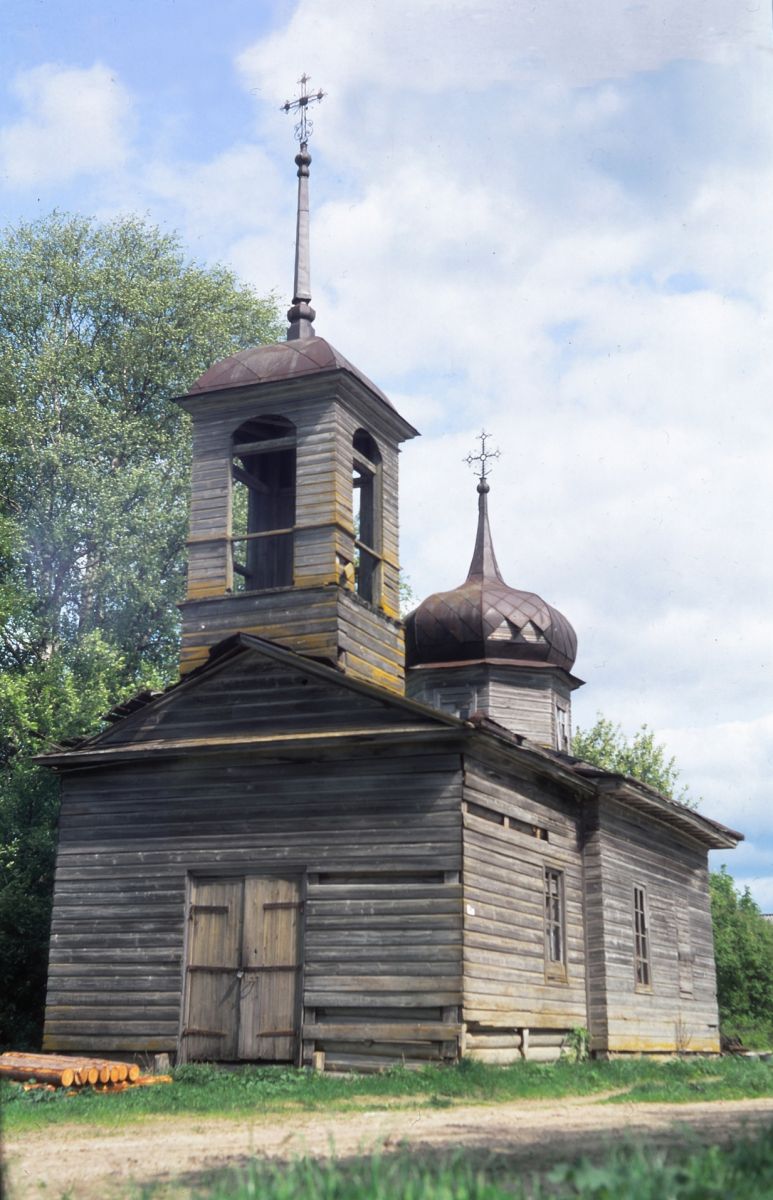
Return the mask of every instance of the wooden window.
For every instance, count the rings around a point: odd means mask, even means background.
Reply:
[[[691,924],[691,915],[688,901],[682,903],[676,902],[677,952],[678,953],[679,985],[680,995],[692,998],[694,989],[694,956],[692,947]]]
[[[635,981],[637,987],[648,989],[651,987],[651,976],[649,946],[649,928],[646,895],[645,888],[635,885],[633,890],[634,902],[635,971]]]
[[[563,872],[547,866],[544,870],[545,943],[546,977],[561,980],[566,978],[565,923],[564,898],[564,881]]]
[[[377,603],[380,597],[381,545],[381,456],[375,441],[365,430],[358,430],[353,437],[353,511],[355,556],[354,560],[356,592],[365,600],[371,603]]]
[[[468,687],[445,687],[434,688],[433,697],[433,706],[439,710],[458,717],[463,720],[468,720],[471,714],[477,710],[478,706],[477,693],[476,689]]]
[[[233,591],[249,591],[293,585],[293,552],[296,494],[296,431],[291,422],[279,416],[266,416],[245,422],[233,436],[231,537]]]
[[[556,741],[557,749],[564,752],[569,753],[571,748],[569,717],[568,707],[557,702],[556,707]]]

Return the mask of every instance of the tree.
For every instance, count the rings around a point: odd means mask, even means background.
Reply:
[[[222,267],[208,268],[186,261],[177,238],[132,217],[106,224],[59,213],[6,232],[0,242],[0,869],[0,966],[7,1000],[0,1007],[0,1040],[33,1043],[40,1027],[57,810],[55,779],[30,761],[36,750],[93,729],[106,708],[141,686],[162,686],[175,672],[178,638],[176,603],[182,594],[190,449],[187,417],[169,399],[184,392],[211,363],[251,344],[277,339],[281,331],[275,299],[262,299]]]
[[[764,1041],[773,1039],[773,923],[766,921],[747,888],[740,894],[723,864],[721,871],[712,873],[710,883],[720,1016],[726,1029],[754,1036],[761,1034]]]
[[[57,215],[8,233],[0,248],[0,494],[3,514],[18,534],[8,563],[10,582],[28,599],[25,619],[6,628],[2,646],[5,666],[47,655],[95,630],[109,628],[111,641],[123,648],[130,668],[150,661],[167,669],[176,652],[175,602],[179,597],[186,512],[189,447],[186,417],[169,399],[183,392],[209,364],[247,345],[276,338],[279,332],[275,301],[261,299],[223,268],[206,269],[185,261],[177,239],[131,217],[101,226],[89,219]]]
[[[627,775],[646,783],[667,796],[689,807],[697,807],[697,802],[691,799],[687,787],[678,787],[680,772],[673,757],[667,758],[666,747],[656,742],[653,731],[645,724],[629,739],[620,727],[597,712],[595,724],[588,730],[577,729],[573,738],[571,751],[576,757],[614,773]]]

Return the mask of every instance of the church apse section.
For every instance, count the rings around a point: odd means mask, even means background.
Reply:
[[[707,856],[708,847],[733,846],[739,836],[672,803],[668,825],[641,805],[647,798],[646,790],[622,786],[617,797],[603,793],[600,800],[588,807],[585,858],[586,870],[591,1048],[603,1053],[717,1053],[720,1048]],[[681,833],[673,827],[678,820],[686,827],[693,817],[693,828]]]

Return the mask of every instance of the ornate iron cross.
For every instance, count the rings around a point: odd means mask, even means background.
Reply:
[[[307,109],[310,104],[321,101],[325,94],[321,88],[316,93],[308,94],[307,85],[311,78],[304,73],[298,82],[300,86],[300,95],[292,100],[286,100],[280,109],[286,113],[295,112],[299,113],[299,119],[294,128],[295,137],[303,147],[306,143],[313,132],[313,123],[307,118]]]
[[[489,473],[487,466],[490,461],[498,459],[501,453],[500,449],[491,450],[487,450],[486,443],[490,436],[485,430],[482,430],[478,438],[481,444],[481,450],[479,454],[475,455],[471,453],[463,460],[475,471],[481,483],[485,483]],[[479,464],[479,470],[476,470],[475,463]]]

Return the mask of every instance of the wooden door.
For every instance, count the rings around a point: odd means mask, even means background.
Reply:
[[[270,1061],[294,1061],[297,1048],[300,970],[301,916],[300,882],[297,878],[253,877],[245,879],[242,949],[243,977],[241,991],[238,1053],[240,1058]]]
[[[238,1041],[239,989],[242,937],[243,879],[207,880],[192,880],[190,894],[185,1014],[181,1055],[184,1059],[206,1059],[229,1060],[236,1058]]]
[[[249,877],[243,878],[192,880],[190,894],[188,945],[181,1059],[295,1061],[298,1043],[301,929],[300,879],[289,877]]]

